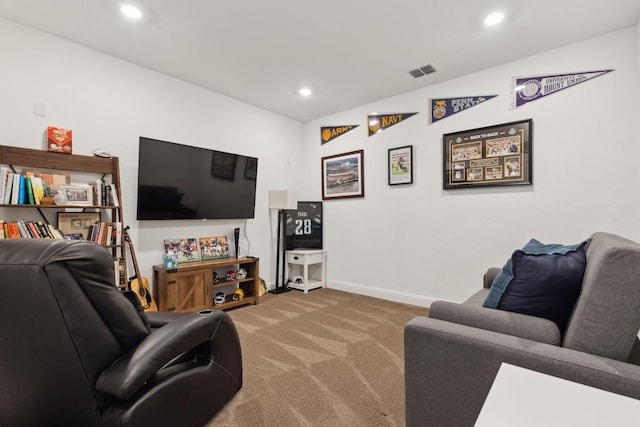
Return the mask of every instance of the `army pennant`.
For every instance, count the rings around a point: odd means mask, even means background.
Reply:
[[[498,95],[488,95],[486,96],[456,97],[457,98],[446,98],[430,99],[430,105],[431,114],[430,117],[430,122],[433,123],[457,113],[475,106],[483,102],[492,99]]]
[[[412,113],[403,113],[380,115],[376,114],[372,115],[368,115],[368,136],[381,132],[381,131],[417,114],[417,111]]]
[[[587,81],[613,71],[613,69],[604,70],[576,73],[527,77],[521,77],[515,78],[515,88],[514,92],[515,98],[515,108],[565,89]]]
[[[324,144],[338,137],[359,126],[360,125],[346,125],[342,126],[321,127],[321,144]]]

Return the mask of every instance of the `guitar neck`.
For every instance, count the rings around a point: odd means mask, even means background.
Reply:
[[[133,268],[134,266],[134,271],[137,278],[141,279],[142,278],[140,274],[136,256],[133,244],[127,230],[128,228],[127,226],[124,231],[125,240],[127,241],[131,253]]]

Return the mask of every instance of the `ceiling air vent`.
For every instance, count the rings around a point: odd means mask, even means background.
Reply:
[[[415,78],[421,77],[435,72],[437,71],[434,65],[427,65],[422,67],[409,71],[409,74]]]

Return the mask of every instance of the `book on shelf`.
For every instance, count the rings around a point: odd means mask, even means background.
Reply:
[[[14,174],[13,177],[12,192],[10,202],[10,204],[18,204],[19,197],[20,183],[20,174]]]
[[[11,169],[8,168],[8,167],[2,166],[0,168],[0,203],[2,203],[4,199],[5,190],[7,186],[8,182],[8,179],[11,173]]]
[[[110,195],[111,196],[110,203],[112,205],[118,207],[120,206],[119,201],[118,195],[117,193],[115,184],[111,183],[113,184],[110,184],[110,190],[111,188]]]
[[[10,172],[8,175],[6,185],[4,189],[3,198],[3,204],[10,204],[11,200],[11,197],[13,188],[14,174]]]

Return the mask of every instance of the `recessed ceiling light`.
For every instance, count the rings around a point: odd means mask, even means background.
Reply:
[[[127,17],[131,19],[137,20],[141,18],[142,18],[142,11],[138,8],[135,6],[129,4],[125,4],[120,7],[120,9],[121,13],[125,15]]]
[[[504,13],[500,12],[494,12],[496,13],[489,14],[484,20],[484,24],[487,26],[494,26],[498,24],[503,21],[505,17]]]
[[[298,93],[300,93],[298,94],[304,97],[307,97],[311,95],[312,94],[312,90],[309,88],[306,87],[299,89]]]

